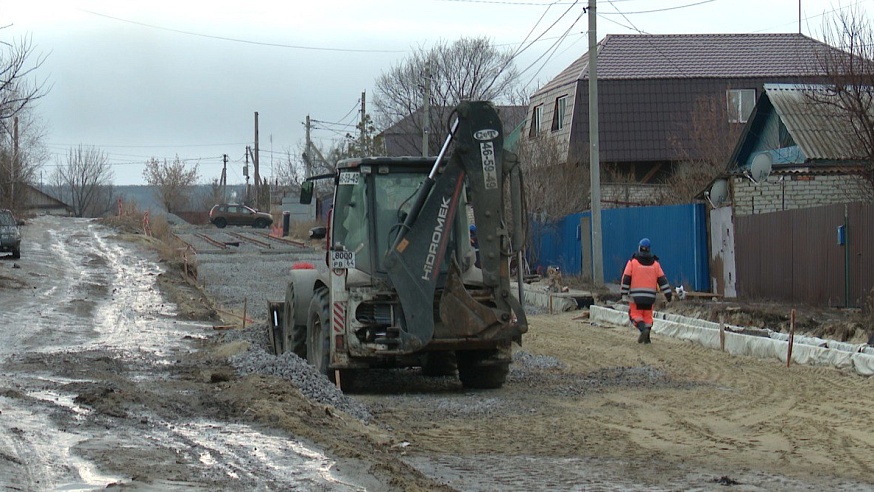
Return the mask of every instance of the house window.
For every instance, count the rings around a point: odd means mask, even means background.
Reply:
[[[730,123],[746,123],[755,105],[756,93],[756,89],[737,89],[737,90],[727,90],[727,110]]]
[[[542,119],[543,111],[543,105],[539,105],[534,107],[529,131],[529,136],[533,137],[539,134],[541,130]]]
[[[563,96],[556,98],[553,116],[552,131],[562,130],[565,126],[565,119],[567,107],[567,96]]]

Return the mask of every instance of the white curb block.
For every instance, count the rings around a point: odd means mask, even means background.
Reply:
[[[861,375],[868,376],[874,375],[874,349],[866,344],[856,345],[847,343],[795,335],[792,354],[792,362],[800,364],[830,366],[842,369],[852,370]],[[712,349],[720,349],[719,324],[712,322],[666,313],[655,312],[653,331],[658,334],[693,342]],[[733,355],[745,355],[763,358],[775,358],[786,363],[788,350],[788,335],[767,330],[768,336],[755,336],[736,332],[745,328],[727,325],[725,332],[725,351]],[[627,312],[602,306],[590,306],[590,319],[618,325],[630,325]]]

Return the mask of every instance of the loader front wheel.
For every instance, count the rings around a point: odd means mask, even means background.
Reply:
[[[319,372],[333,381],[332,372],[329,367],[330,355],[329,337],[330,333],[330,302],[328,288],[320,287],[315,290],[310,304],[307,325],[306,357],[308,362],[316,368]]]
[[[509,365],[511,357],[509,344],[492,350],[479,350],[457,351],[456,355],[459,378],[464,388],[477,389],[493,389],[500,388],[505,382],[509,369]]]
[[[294,285],[292,281],[288,283],[283,312],[282,341],[283,352],[291,351],[300,358],[307,358],[306,348],[307,344],[307,329],[306,325],[295,325],[295,313],[294,309],[295,303]]]

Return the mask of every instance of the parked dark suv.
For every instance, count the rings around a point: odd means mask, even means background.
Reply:
[[[10,210],[4,209],[0,209],[0,251],[12,253],[12,257],[16,259],[20,257],[20,248],[21,236],[19,228],[21,222],[16,219]]]
[[[228,225],[241,225],[250,226],[258,228],[265,228],[271,225],[273,221],[272,215],[264,212],[261,212],[244,205],[234,204],[221,204],[213,206],[209,214],[209,219],[212,224],[219,228],[223,228]]]

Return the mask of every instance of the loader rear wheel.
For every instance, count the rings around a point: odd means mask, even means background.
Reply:
[[[307,358],[306,346],[307,334],[307,329],[306,325],[295,325],[295,313],[294,309],[295,303],[294,284],[290,281],[287,287],[283,312],[282,335],[282,348],[283,352],[291,351],[300,358]]]
[[[315,290],[309,308],[309,314],[307,320],[306,358],[308,362],[316,368],[319,372],[333,381],[333,374],[329,367],[330,348],[329,344],[330,328],[330,302],[328,289],[323,286]]]
[[[481,350],[459,351],[456,354],[459,378],[464,388],[479,389],[493,389],[500,388],[504,383],[509,370],[510,357],[510,349],[509,344],[505,347],[500,347],[493,350]]]
[[[422,369],[422,374],[427,377],[455,376],[456,372],[456,365],[454,352],[448,351],[436,351],[427,353],[423,356]]]

